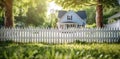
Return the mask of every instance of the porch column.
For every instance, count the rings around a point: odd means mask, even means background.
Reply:
[[[79,24],[75,24],[75,25],[77,29],[77,25]]]
[[[57,23],[57,26],[59,30],[60,28],[60,23]]]

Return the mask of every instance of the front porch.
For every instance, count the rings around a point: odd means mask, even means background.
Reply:
[[[58,29],[67,29],[78,28],[85,27],[76,23],[57,23]]]

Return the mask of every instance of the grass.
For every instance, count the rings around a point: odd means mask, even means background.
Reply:
[[[83,43],[75,44],[77,43],[71,44],[55,44],[57,45],[51,44],[23,44],[7,43],[0,43],[0,59],[120,59],[120,44],[109,44],[105,43],[101,44],[99,43],[100,44],[96,43]]]

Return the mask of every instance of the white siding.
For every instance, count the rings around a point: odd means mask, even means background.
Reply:
[[[106,27],[115,28],[119,28],[120,30],[120,20],[118,20],[118,21],[111,24],[107,24]]]

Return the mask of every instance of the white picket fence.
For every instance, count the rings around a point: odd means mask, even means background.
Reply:
[[[41,42],[46,43],[70,43],[80,40],[78,41],[85,42],[120,42],[120,29],[114,28],[104,28],[100,29],[100,28],[89,29],[85,28],[77,29],[73,28],[75,29],[67,29],[61,30],[55,29],[35,28],[1,28],[0,31],[0,40],[2,41],[11,40],[15,42],[20,42],[27,43],[32,42],[37,43]]]

